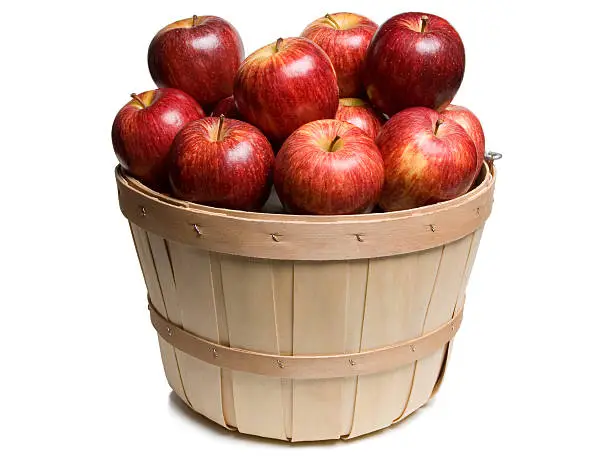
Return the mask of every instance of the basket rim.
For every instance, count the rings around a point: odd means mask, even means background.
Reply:
[[[480,183],[467,193],[455,199],[423,207],[402,211],[361,215],[333,216],[312,216],[247,212],[213,208],[176,199],[149,189],[117,168],[116,172],[120,209],[130,223],[166,240],[184,244],[211,252],[261,259],[326,261],[377,258],[411,253],[445,245],[473,233],[483,226],[491,212],[495,179],[494,167],[485,164],[479,175]]]
[[[489,164],[485,161],[477,179],[481,182],[465,194],[453,199],[437,203],[406,210],[361,214],[339,215],[314,215],[292,214],[245,211],[214,207],[183,200],[156,191],[148,187],[140,181],[126,173],[120,165],[116,166],[115,171],[116,181],[120,184],[127,187],[144,197],[181,210],[205,216],[214,216],[253,222],[308,225],[313,224],[346,224],[397,220],[433,214],[442,210],[460,206],[466,202],[472,200],[488,191],[495,185],[495,166]]]

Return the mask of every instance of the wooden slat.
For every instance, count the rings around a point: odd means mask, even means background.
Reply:
[[[170,257],[176,291],[175,295],[179,313],[174,322],[180,324],[187,330],[212,341],[219,342],[219,336],[214,297],[214,290],[212,282],[210,256],[208,252],[178,243],[168,242],[167,246]],[[194,409],[221,425],[226,426],[222,408],[221,385],[221,377],[219,368],[194,358],[178,350],[177,356],[186,393]]]
[[[353,260],[348,263],[349,274],[347,281],[347,296],[345,347],[345,352],[359,352],[362,336],[365,304],[370,261],[368,260]],[[342,410],[341,415],[341,434],[343,437],[349,435],[352,427],[355,408],[357,389],[357,377],[342,378],[342,399],[341,404]]]
[[[345,333],[346,319],[348,266],[346,262],[332,262],[323,264],[307,262],[296,262],[294,269],[294,315],[293,350],[295,355],[342,353],[345,349]],[[338,438],[342,435],[342,397],[343,383],[341,379],[322,379],[320,380],[295,380],[293,384],[294,394],[292,439],[296,441]]]
[[[164,317],[168,318],[166,307],[162,293],[146,231],[133,223],[129,223],[147,289],[151,302]],[[184,402],[189,403],[183,387],[178,365],[175,349],[162,339],[158,339],[165,374],[170,386]]]
[[[272,272],[274,300],[276,315],[276,324],[279,348],[281,355],[293,355],[293,281],[294,273],[293,262],[289,261],[270,261],[272,268]],[[281,387],[283,414],[286,438],[292,438],[293,400],[293,382],[291,379],[281,378]]]
[[[221,255],[214,252],[209,252],[211,272],[211,280],[213,288],[212,296],[216,312],[218,333],[219,333],[219,342],[225,345],[229,345],[229,335],[225,302],[225,296],[222,279],[221,266],[220,261]],[[224,419],[227,425],[235,428],[237,424],[235,412],[235,404],[233,392],[233,371],[226,369],[221,369],[221,395]]]
[[[452,318],[456,304],[460,296],[467,262],[473,238],[472,234],[460,240],[446,245],[443,249],[442,257],[431,299],[427,312],[423,333],[428,332],[435,329]],[[446,346],[442,346],[435,354],[416,362],[414,379],[408,402],[402,414],[398,419],[402,419],[426,403],[429,399],[439,375],[441,368]]]
[[[262,352],[279,354],[279,346],[276,328],[276,321],[273,272],[269,262],[231,256],[220,257],[230,346]],[[281,378],[273,378],[235,370],[233,374],[233,390],[237,427],[239,431],[265,437],[285,439],[285,423],[282,402]]]
[[[421,335],[428,305],[441,258],[442,248],[438,248],[413,254],[370,261],[361,351],[378,348],[390,344],[415,338]],[[357,396],[353,426],[349,437],[358,436],[388,426],[402,413],[407,401],[414,374],[414,363],[388,372],[359,376],[357,386]]]
[[[475,260],[477,254],[481,239],[484,228],[480,228],[474,233],[472,242],[470,248],[467,262],[461,286],[459,290],[461,295],[465,296],[466,290]],[[458,301],[459,305],[463,305],[462,301]]]

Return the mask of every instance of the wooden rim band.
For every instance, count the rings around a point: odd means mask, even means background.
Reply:
[[[273,377],[296,379],[319,379],[348,377],[383,372],[410,364],[431,354],[453,339],[461,324],[463,313],[463,308],[457,310],[454,317],[450,321],[433,331],[411,340],[375,349],[357,353],[330,355],[294,356],[276,355],[228,347],[197,336],[170,322],[160,315],[153,306],[149,304],[151,321],[159,336],[176,348],[197,359],[218,367]]]
[[[453,200],[405,211],[342,216],[307,216],[246,212],[213,208],[176,199],[149,189],[117,168],[116,175],[121,210],[128,220],[142,228],[169,240],[186,244],[210,251],[248,257],[281,260],[341,260],[374,258],[404,254],[429,249],[452,242],[472,233],[483,226],[491,211],[493,201],[494,167],[484,164],[478,185],[468,193]]]

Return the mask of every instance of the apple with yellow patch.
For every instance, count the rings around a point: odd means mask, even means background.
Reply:
[[[479,164],[482,164],[484,160],[485,150],[485,138],[482,126],[475,114],[468,109],[464,107],[456,105],[449,105],[442,113],[443,117],[457,122],[468,134],[474,143],[477,151]]]
[[[306,27],[301,36],[311,40],[322,48],[331,60],[337,75],[340,97],[358,97],[365,93],[362,81],[362,74],[366,54],[369,44],[377,30],[378,25],[366,17],[353,13],[341,12],[343,13],[328,14],[314,21]]]
[[[467,192],[478,174],[480,167],[478,156],[474,143],[465,130],[457,122],[446,118],[435,110],[423,107],[414,107],[402,111],[393,116],[383,127],[376,141],[384,161],[385,181],[379,204],[385,211],[395,211],[418,207],[455,198]]]
[[[370,138],[375,139],[379,132],[384,121],[375,111],[372,106],[362,99],[356,98],[345,98],[340,99],[338,109],[336,113],[335,119],[348,122],[362,129]]]

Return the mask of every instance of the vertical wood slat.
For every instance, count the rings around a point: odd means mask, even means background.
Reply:
[[[473,233],[461,239],[445,245],[428,309],[426,315],[423,333],[429,332],[439,327],[452,318],[458,300],[461,294],[461,289],[466,266],[474,235]],[[404,418],[426,403],[430,398],[441,369],[446,347],[445,345],[433,354],[420,360],[415,363],[415,370],[414,379],[408,402],[402,414],[398,419]]]
[[[279,347],[276,320],[273,271],[270,262],[263,260],[255,260],[226,255],[219,257],[224,290],[230,346],[262,352],[279,354]],[[237,427],[239,431],[270,438],[286,439],[283,406],[283,397],[280,378],[273,378],[246,372],[234,371],[233,376],[233,392]]]
[[[292,261],[273,261],[272,264],[272,273],[274,300],[276,315],[276,322],[279,350],[281,355],[293,355],[293,300],[294,266]],[[285,378],[281,378],[281,393],[284,425],[286,438],[291,440],[292,434],[293,406],[293,380]]]
[[[404,341],[421,335],[428,305],[442,255],[442,247],[418,253],[396,257],[371,260],[368,282],[361,351],[378,348],[396,342]],[[414,374],[414,363],[388,372],[359,376],[357,384],[357,397],[353,425],[349,438],[361,435],[388,426],[402,413],[407,401]]]
[[[350,282],[351,270],[348,262],[296,262],[294,269],[294,336],[293,349],[295,355],[330,354],[334,353],[353,352],[358,349],[347,349],[347,317],[356,314],[361,317],[363,312],[363,297],[353,293],[352,287],[360,292],[363,286]],[[346,399],[346,390],[350,392],[353,386],[345,382],[345,378],[315,380],[294,380],[293,385],[293,428],[292,437],[294,441],[340,438],[348,421],[341,418],[347,411],[342,406]]]
[[[357,352],[360,348],[362,337],[365,308],[365,304],[370,266],[370,260],[354,260],[348,263],[349,276],[348,277],[348,305],[346,313],[346,327],[345,346],[346,352]],[[341,436],[345,437],[350,434],[353,423],[357,395],[358,381],[358,377],[342,378],[342,411],[340,415],[342,421]]]
[[[460,295],[454,310],[453,317],[457,313],[458,309],[464,307],[466,296],[466,289],[470,278],[482,235],[484,227],[480,227],[474,234],[468,257],[466,269],[463,278],[462,284],[459,290],[460,291]],[[447,364],[451,354],[453,346],[454,338],[448,343],[440,374],[432,392],[432,397],[436,394],[440,387],[446,374]]]
[[[213,292],[214,304],[217,320],[217,325],[219,336],[219,342],[224,345],[229,345],[229,335],[225,303],[225,294],[222,279],[220,259],[221,255],[214,252],[209,252],[211,272],[211,279],[213,287]],[[235,407],[235,403],[233,393],[233,373],[231,369],[220,368],[221,380],[221,395],[223,414],[226,424],[235,428],[236,424]]]
[[[197,249],[181,244],[168,241],[168,250],[176,288],[176,299],[179,311],[178,324],[188,331],[215,342],[219,342],[218,320],[216,316],[215,299],[210,257],[209,252]],[[215,422],[227,427],[226,419],[223,413],[221,389],[221,373],[219,368],[199,360],[177,350],[177,357],[186,393],[194,409]]]
[[[147,234],[143,229],[130,222],[130,228],[148,293],[150,300],[159,313],[166,318],[168,317],[160,285]],[[170,345],[162,339],[158,337],[162,362],[167,380],[170,386],[184,402],[189,403],[184,390],[180,374],[174,347]]]

